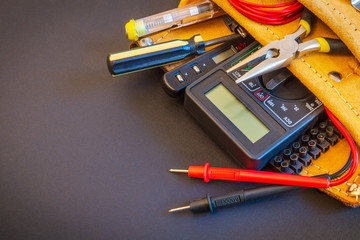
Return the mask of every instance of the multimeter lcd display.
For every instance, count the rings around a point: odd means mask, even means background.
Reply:
[[[263,123],[241,103],[224,85],[220,83],[209,91],[204,94],[226,117],[247,137],[253,144],[260,139],[271,130]]]
[[[232,48],[229,49],[218,54],[212,57],[212,59],[215,63],[216,64],[217,64],[229,58],[234,55],[237,51]]]

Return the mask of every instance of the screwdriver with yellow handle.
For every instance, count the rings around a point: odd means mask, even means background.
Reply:
[[[122,52],[111,54],[107,57],[107,63],[110,73],[114,76],[121,75],[161,66],[179,61],[191,56],[199,55],[205,53],[205,48],[211,46],[219,44],[224,42],[242,38],[240,34],[233,34],[226,36],[206,41],[204,41],[201,35],[196,35],[189,39],[185,40],[175,40],[153,45],[144,47],[137,48]]]

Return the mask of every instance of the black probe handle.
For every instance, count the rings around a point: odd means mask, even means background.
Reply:
[[[242,190],[221,196],[213,197],[207,194],[208,195],[204,198],[194,201],[189,204],[190,210],[194,213],[209,212],[213,212],[215,208],[229,207],[227,206],[239,205],[248,201],[258,199],[280,193],[300,189],[298,188],[302,188],[298,186],[282,185],[264,185],[264,186],[246,189],[242,189]],[[323,178],[332,179],[328,174],[316,175],[316,177]]]
[[[152,46],[142,47],[137,48],[123,52],[108,55],[107,62],[108,68],[111,74],[115,76],[138,71],[161,66],[181,60],[187,57],[192,56],[197,54],[201,54],[205,52],[205,43],[200,35],[196,35],[190,39],[186,40],[176,40],[153,45]]]
[[[193,213],[208,212],[213,212],[215,208],[220,208],[235,205],[239,205],[247,201],[261,198],[265,197],[279,193],[294,190],[300,188],[296,186],[274,185],[267,185],[265,186],[247,189],[245,189],[235,192],[221,196],[215,197],[210,197],[209,195],[205,198],[191,202],[189,205],[190,209]]]
[[[325,37],[323,38],[316,38],[320,43],[321,48],[320,51],[321,52],[333,53],[338,54],[351,54],[351,52],[343,42],[339,39],[325,38]]]

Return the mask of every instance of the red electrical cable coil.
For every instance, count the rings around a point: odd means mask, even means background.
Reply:
[[[292,21],[301,16],[301,13],[304,7],[300,3],[296,1],[292,1],[280,4],[269,5],[265,5],[257,4],[249,2],[242,0],[228,0],[229,3],[242,14],[247,17],[255,21],[260,22],[265,24],[278,25],[287,23]]]
[[[299,4],[301,3],[297,3],[299,2],[295,0],[279,4],[266,5],[254,3],[249,2],[242,0],[236,0],[236,2],[243,3],[243,4],[247,4],[248,6],[264,8],[277,8],[284,7],[295,4]]]

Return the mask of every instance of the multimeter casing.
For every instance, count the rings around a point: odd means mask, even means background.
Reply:
[[[296,79],[308,92],[305,96],[299,99],[284,99],[273,94],[273,92],[266,89],[262,82],[262,78],[256,78],[243,82],[238,85],[234,81],[243,74],[236,70],[230,73],[225,72],[231,65],[239,59],[260,43],[255,42],[234,56],[230,58],[186,88],[184,103],[186,109],[198,122],[209,135],[227,152],[244,167],[258,170],[264,167],[268,161],[300,136],[305,131],[313,126],[324,110],[321,102]],[[253,143],[207,98],[205,94],[215,87],[221,84],[228,90],[251,112],[270,130],[261,138]],[[285,86],[281,91],[288,91]]]
[[[203,76],[207,73],[213,69],[223,61],[216,63],[213,59],[220,54],[225,52],[229,50],[233,52],[232,56],[233,55],[239,52],[243,49],[250,44],[255,41],[254,38],[249,35],[245,38],[240,37],[240,34],[238,39],[226,42],[207,52],[197,57],[174,69],[164,74],[162,81],[162,86],[166,93],[168,93],[172,97],[177,97],[184,93],[186,87],[196,80]]]

